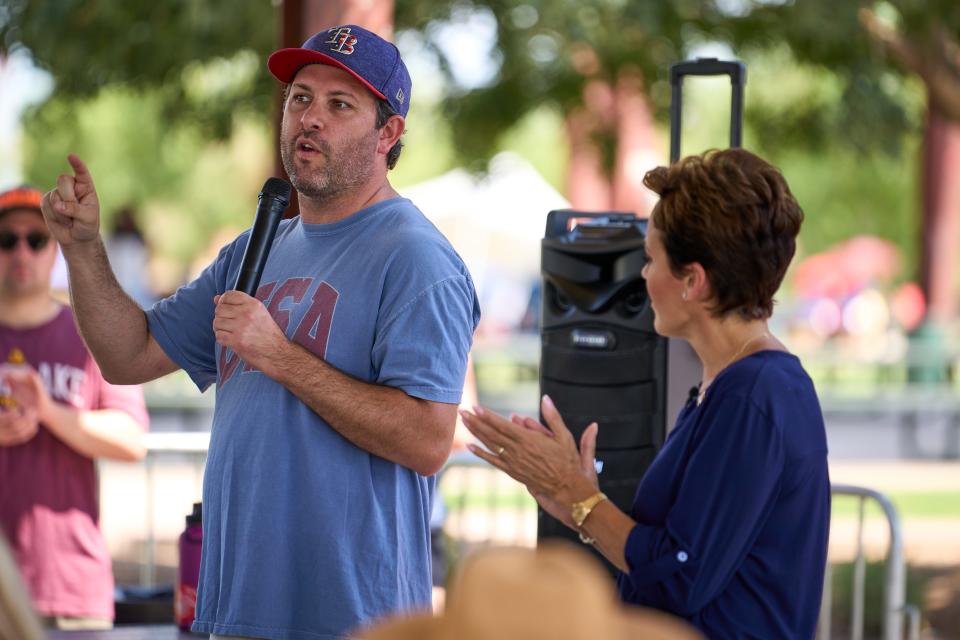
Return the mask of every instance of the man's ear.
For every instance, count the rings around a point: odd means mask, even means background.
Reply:
[[[386,155],[395,144],[399,140],[405,129],[405,120],[403,116],[393,114],[379,131],[378,152]]]

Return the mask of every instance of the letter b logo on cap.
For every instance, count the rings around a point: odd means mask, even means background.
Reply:
[[[352,35],[350,27],[339,27],[328,31],[332,34],[330,39],[325,42],[334,45],[330,50],[346,55],[351,55],[354,51],[354,46],[358,41],[357,37]]]

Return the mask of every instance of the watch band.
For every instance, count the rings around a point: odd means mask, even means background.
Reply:
[[[583,500],[575,503],[571,507],[571,518],[579,533],[581,541],[587,544],[592,544],[595,540],[586,536],[579,531],[590,514],[597,504],[609,498],[602,492],[598,492]]]

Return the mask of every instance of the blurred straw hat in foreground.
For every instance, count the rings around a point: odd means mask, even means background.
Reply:
[[[518,548],[498,548],[479,551],[465,559],[451,586],[445,611],[439,615],[422,614],[390,619],[357,631],[356,640],[606,640],[635,639],[664,640],[698,640],[703,636],[684,621],[659,611],[620,604],[611,579],[596,560],[584,551],[566,542],[555,541],[542,544],[538,549]]]

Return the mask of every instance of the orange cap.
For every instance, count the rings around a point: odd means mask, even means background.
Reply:
[[[15,209],[33,209],[40,212],[41,208],[41,202],[43,194],[35,188],[23,185],[0,192],[0,214]]]

